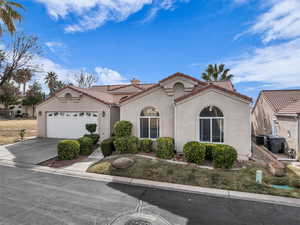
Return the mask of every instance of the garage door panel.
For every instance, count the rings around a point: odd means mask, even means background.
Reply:
[[[47,115],[47,137],[52,138],[68,138],[73,139],[81,137],[88,132],[84,126],[88,123],[94,123],[98,124],[98,113],[92,112],[48,112]]]

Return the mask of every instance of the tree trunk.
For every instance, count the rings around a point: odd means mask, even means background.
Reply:
[[[33,109],[32,113],[32,117],[35,118],[35,105],[32,105],[32,111]]]
[[[25,97],[26,87],[26,82],[24,82],[23,85],[23,94]]]

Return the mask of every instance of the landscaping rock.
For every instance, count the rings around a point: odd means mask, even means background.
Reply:
[[[120,169],[125,169],[130,167],[134,164],[134,160],[127,157],[122,157],[117,159],[116,159],[112,162],[112,166],[115,168]]]
[[[273,176],[281,177],[285,175],[285,167],[283,165],[276,163],[272,162],[274,163],[269,163],[268,166],[269,170]]]

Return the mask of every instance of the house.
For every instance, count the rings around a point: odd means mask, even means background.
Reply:
[[[119,120],[129,120],[133,125],[133,135],[138,137],[155,139],[159,137],[169,136],[174,138],[177,152],[182,152],[184,144],[189,141],[197,141],[213,143],[224,143],[237,148],[239,159],[247,159],[251,153],[251,132],[250,109],[252,99],[235,91],[230,81],[216,82],[204,82],[190,76],[180,73],[176,73],[154,84],[140,84],[138,80],[133,80],[129,85],[110,85],[96,86],[86,89],[69,86],[58,92],[37,107],[39,137],[76,138],[85,133],[84,124],[94,122],[98,124],[101,139],[108,138],[112,133],[114,123]]]
[[[252,113],[252,127],[254,135],[263,134],[271,134],[280,136],[285,138],[289,148],[293,149],[297,152],[299,152],[300,130],[299,116],[300,114],[300,89],[298,90],[267,90],[261,91],[253,108]]]

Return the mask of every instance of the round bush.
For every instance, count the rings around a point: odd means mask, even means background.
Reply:
[[[174,146],[174,142],[173,138],[169,137],[162,137],[157,139],[157,146],[156,155],[158,158],[169,159],[174,157],[175,153],[174,154],[175,149]]]
[[[130,137],[119,137],[115,139],[114,144],[115,147],[118,152],[123,153],[132,153],[134,154],[138,152],[139,150],[139,140],[137,137],[133,136],[128,136]]]
[[[213,150],[217,145],[218,144],[203,143],[201,144],[205,146],[205,160],[212,161],[213,159]]]
[[[138,138],[134,136],[131,136],[127,138],[127,147],[128,153],[134,153],[132,154],[138,153],[139,149],[139,140]]]
[[[74,140],[63,140],[59,142],[57,146],[58,155],[58,159],[61,160],[71,160],[77,158],[79,154],[80,150],[80,145],[78,141]]]
[[[141,139],[140,142],[140,148],[141,152],[151,152],[153,151],[152,144],[153,146],[153,141],[150,139]]]
[[[184,146],[184,155],[188,162],[195,163],[199,165],[201,165],[203,162],[205,158],[205,146],[199,143],[199,142],[192,141],[187,143]]]
[[[97,124],[95,123],[89,123],[91,124],[86,124],[86,130],[88,130],[92,135],[95,131],[96,133]]]
[[[237,159],[237,151],[232,147],[228,145],[217,144],[213,150],[213,163],[214,167],[219,168],[224,168],[229,169],[227,168],[232,168],[234,164]]]
[[[117,137],[126,137],[131,136],[132,129],[133,125],[132,126],[131,122],[123,120],[124,121],[119,121],[115,123],[114,128],[114,132]]]
[[[116,139],[115,137],[114,143],[113,141],[116,151],[122,153],[127,153],[128,151],[128,144],[127,137],[117,137]]]
[[[101,146],[101,150],[103,154],[105,157],[108,156],[112,155],[112,154],[115,150],[114,143],[113,143],[115,139],[116,138],[111,137],[111,138],[106,139],[102,141]]]
[[[80,150],[79,154],[82,155],[90,155],[92,152],[93,139],[89,137],[85,136],[86,137],[83,137],[79,139],[78,140],[80,144]]]
[[[92,139],[93,141],[94,146],[96,144],[97,144],[100,138],[100,135],[98,134],[85,134],[84,137],[88,137]]]

